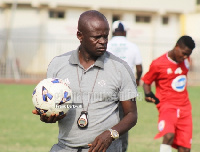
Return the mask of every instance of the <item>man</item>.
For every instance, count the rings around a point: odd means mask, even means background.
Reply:
[[[136,68],[136,82],[139,87],[140,80],[142,73],[142,60],[139,49],[138,48],[135,44],[127,40],[126,36],[127,32],[127,28],[123,22],[121,21],[116,21],[114,22],[113,23],[112,29],[113,33],[113,36],[111,40],[109,41],[107,50],[120,58],[127,62],[130,67],[131,67],[134,73],[135,70],[135,66]]]
[[[47,77],[55,77],[67,80],[68,83],[73,92],[73,104],[83,104],[83,108],[70,109],[65,117],[61,116],[53,115],[48,118],[44,115],[39,116],[42,122],[51,123],[58,121],[59,129],[58,144],[56,144],[52,147],[51,152],[97,152],[121,152],[122,150],[120,140],[116,139],[130,129],[136,124],[137,118],[137,110],[135,98],[137,94],[136,86],[133,73],[127,64],[118,58],[106,51],[107,47],[109,30],[109,25],[107,20],[104,15],[99,12],[94,10],[90,10],[81,14],[78,23],[77,37],[81,43],[78,49],[56,57],[52,60],[48,68]],[[121,101],[125,115],[123,119],[119,122],[118,105],[118,101]],[[39,114],[34,109],[33,114]]]
[[[139,86],[140,80],[142,73],[142,60],[139,49],[138,48],[135,44],[127,40],[126,36],[127,28],[123,22],[121,21],[117,21],[113,22],[112,30],[113,32],[113,38],[109,41],[107,50],[125,61],[126,61],[131,68],[134,73],[135,70],[135,66],[136,68],[136,82],[137,86]],[[123,152],[124,152],[127,150],[128,144],[128,133],[127,131],[124,135],[120,136],[120,138],[122,141]],[[120,118],[123,118],[123,111],[120,103],[119,109],[120,114]]]
[[[145,100],[149,102],[155,103],[157,108],[159,112],[159,116],[158,125],[159,133],[155,137],[155,139],[163,136],[163,141],[160,147],[160,152],[172,152],[171,146],[179,150],[177,152],[190,152],[191,147],[192,135],[192,123],[191,104],[188,97],[187,86],[187,75],[189,67],[189,63],[188,59],[191,54],[193,49],[195,48],[195,44],[191,37],[187,36],[180,37],[175,46],[172,50],[159,57],[152,62],[149,70],[142,79],[144,82],[143,87],[145,95]],[[155,81],[156,89],[156,96],[151,90],[151,85],[153,81]]]

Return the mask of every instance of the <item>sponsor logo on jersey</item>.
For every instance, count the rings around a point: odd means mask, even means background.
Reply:
[[[180,75],[178,76],[173,80],[171,85],[174,90],[178,92],[180,92],[184,91],[184,90],[186,86],[186,82],[187,80],[185,75]]]
[[[169,74],[173,73],[172,69],[170,68],[167,69],[167,74]]]
[[[163,130],[165,126],[165,121],[163,120],[161,120],[158,125],[158,128],[160,132],[163,131]]]
[[[182,69],[179,67],[175,70],[175,74],[181,74],[182,73]]]

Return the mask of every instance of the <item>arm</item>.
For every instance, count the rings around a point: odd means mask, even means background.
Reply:
[[[151,85],[144,83],[143,86],[144,92],[145,94],[149,94],[151,91]]]
[[[151,85],[144,83],[143,86],[145,96],[145,100],[148,102],[154,103],[157,104],[160,102],[158,98],[155,96],[151,90]]]
[[[139,85],[141,76],[143,71],[142,66],[142,64],[138,65],[136,65],[136,74],[137,78],[136,76],[136,83],[138,87]]]
[[[122,120],[119,123],[112,127],[112,129],[118,131],[119,135],[121,135],[126,132],[134,126],[136,125],[137,121],[137,108],[135,98],[134,101],[129,101],[131,100],[126,101],[122,101],[122,107],[124,112],[124,116]],[[94,150],[96,152],[106,152],[106,150],[110,145],[112,143],[113,139],[111,136],[110,131],[107,130],[103,132],[103,133],[96,137],[92,144],[90,146],[89,152],[92,152]]]
[[[136,102],[134,97],[133,101],[130,100],[124,101],[121,102],[122,108],[123,108],[124,116],[118,124],[112,127],[112,129],[117,130],[119,134],[120,135],[124,134],[126,132],[136,125],[137,121],[137,107]]]

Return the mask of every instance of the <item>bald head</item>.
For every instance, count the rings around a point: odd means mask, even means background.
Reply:
[[[87,11],[81,14],[79,19],[78,24],[77,38],[79,39],[80,43],[79,51],[80,51],[83,57],[86,57],[87,55],[87,60],[90,59],[94,61],[95,60],[106,52],[108,40],[109,30],[110,30],[108,22],[106,18],[103,14],[99,12],[94,10],[89,10],[91,11]]]
[[[83,31],[86,29],[84,28],[90,26],[90,24],[94,21],[98,21],[96,20],[100,21],[104,21],[107,22],[107,24],[108,24],[107,20],[105,16],[101,13],[95,10],[91,10],[87,11],[81,14],[79,18],[78,25],[78,29],[79,31]]]

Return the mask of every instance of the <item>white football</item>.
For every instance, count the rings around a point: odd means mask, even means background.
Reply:
[[[48,118],[51,114],[57,114],[61,115],[66,114],[69,109],[70,108],[67,108],[66,104],[71,104],[72,102],[72,92],[68,85],[66,84],[64,80],[56,78],[47,78],[49,79],[45,79],[39,82],[35,88],[32,95],[32,100],[33,104],[38,112],[41,114],[45,113]]]

